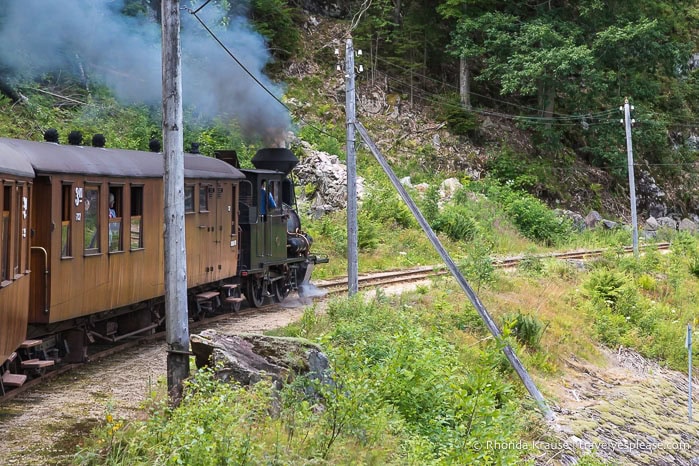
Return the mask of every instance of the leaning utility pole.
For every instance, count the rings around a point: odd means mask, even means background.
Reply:
[[[355,84],[354,61],[354,52],[351,37],[346,42],[346,58],[345,72],[346,92],[346,124],[347,128],[346,143],[347,167],[347,245],[348,294],[352,296],[358,292],[358,228],[357,217],[356,164],[355,141]]]
[[[638,227],[636,206],[635,182],[631,130],[632,121],[630,117],[630,110],[633,108],[629,106],[628,98],[625,98],[624,109],[625,118],[624,119],[626,136],[627,152],[628,173],[629,181],[630,196],[632,223],[634,257],[638,258],[639,254],[638,237]]]
[[[435,234],[431,227],[397,177],[382,154],[371,139],[366,129],[359,120],[354,122],[360,136],[391,181],[397,191],[420,225],[435,249],[440,255],[457,282],[465,292],[488,329],[501,347],[503,352],[544,415],[547,420],[554,420],[554,415],[532,379],[511,347],[504,339],[501,332],[485,307],[479,299]]]
[[[184,172],[183,127],[180,28],[180,0],[162,0],[161,8],[162,26],[162,91],[163,113],[164,195],[164,269],[165,291],[166,336],[168,346],[167,359],[167,383],[171,402],[176,405],[181,399],[183,381],[189,374],[189,337],[187,299],[187,281],[184,218]]]

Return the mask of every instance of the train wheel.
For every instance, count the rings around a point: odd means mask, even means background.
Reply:
[[[274,282],[273,286],[274,290],[273,298],[275,302],[280,303],[287,297],[290,291],[290,287],[288,283],[285,279],[281,279]]]
[[[257,308],[263,305],[264,298],[263,287],[263,283],[261,279],[250,279],[247,283],[245,295],[251,307]]]

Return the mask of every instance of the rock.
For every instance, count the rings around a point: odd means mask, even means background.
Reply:
[[[428,191],[429,187],[429,184],[425,183],[421,183],[417,185],[415,185],[415,188],[419,193],[424,194]]]
[[[618,225],[618,223],[610,220],[604,219],[599,223],[606,229],[615,229]]]
[[[658,223],[660,226],[660,228],[667,228],[676,229],[677,225],[677,221],[669,217],[661,217],[657,219]]]
[[[658,217],[666,215],[668,210],[665,200],[666,194],[657,184],[651,174],[643,170],[640,170],[637,177],[636,184],[636,191],[639,208],[648,212],[649,216]]]
[[[580,231],[584,231],[586,228],[586,223],[585,218],[581,215],[575,212],[569,210],[563,209],[556,209],[554,212],[559,216],[564,217],[568,219],[572,222],[574,228]]]
[[[455,178],[449,178],[444,180],[441,184],[439,190],[441,200],[447,200],[451,198],[462,186],[461,182]]]
[[[679,231],[686,231],[690,233],[696,233],[699,229],[699,228],[696,223],[695,223],[691,220],[687,218],[683,218],[680,222],[678,227]]]
[[[656,219],[652,216],[646,220],[645,225],[645,230],[650,231],[657,231],[660,227],[660,225]]]
[[[594,228],[597,224],[599,222],[602,220],[602,216],[596,211],[595,212],[594,210],[589,212],[587,216],[585,218],[585,223],[588,228]]]
[[[413,186],[411,182],[411,177],[409,176],[405,177],[400,179],[400,183],[407,188],[412,188]]]
[[[337,156],[312,149],[306,142],[301,142],[302,149],[307,154],[293,170],[298,180],[297,185],[303,187],[300,202],[304,200],[306,205],[310,205],[310,213],[316,217],[325,213],[341,210],[347,208],[347,167],[342,164]],[[356,189],[358,200],[364,199],[364,178],[357,177]]]
[[[223,381],[235,380],[243,385],[250,385],[265,379],[272,379],[278,387],[300,375],[306,375],[312,379],[317,379],[327,383],[331,382],[328,359],[322,352],[320,347],[305,339],[279,337],[251,334],[222,335],[213,330],[206,330],[201,333],[190,335],[191,348],[194,354],[197,368],[208,366],[214,368],[216,378]]]

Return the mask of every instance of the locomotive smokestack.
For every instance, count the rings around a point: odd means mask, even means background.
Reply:
[[[255,168],[262,169],[278,170],[288,175],[294,167],[298,164],[299,160],[295,156],[291,150],[284,148],[264,148],[257,151],[256,155],[252,158],[251,162]]]
[[[199,147],[200,147],[200,143],[196,142],[192,142],[194,143],[191,143],[191,149],[190,153],[193,154],[200,154]]]

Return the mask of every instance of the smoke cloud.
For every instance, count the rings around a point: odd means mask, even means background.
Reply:
[[[161,26],[152,19],[127,17],[121,14],[124,0],[12,0],[4,2],[0,28],[0,62],[14,74],[35,77],[47,72],[63,70],[75,63],[77,69],[66,70],[76,75],[86,74],[91,81],[99,81],[109,86],[121,101],[128,103],[158,104],[161,100]],[[192,15],[183,9],[181,13],[182,29],[181,39],[182,49],[183,104],[204,117],[237,118],[244,131],[262,136],[279,135],[291,125],[288,112],[242,69],[204,29]],[[253,30],[243,17],[235,18],[224,28],[224,13],[212,2],[197,14],[245,67],[278,98],[284,90],[263,74],[262,69],[271,60],[264,38]]]

